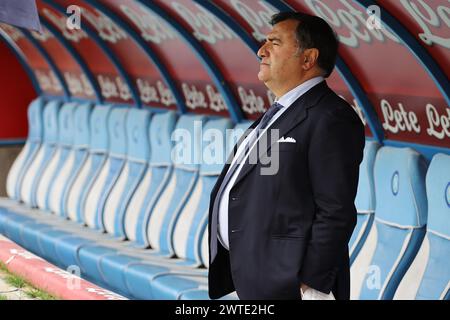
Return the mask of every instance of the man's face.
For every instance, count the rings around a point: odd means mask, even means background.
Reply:
[[[286,20],[276,24],[267,36],[266,41],[259,50],[257,55],[261,58],[260,69],[258,76],[259,80],[265,83],[268,88],[274,91],[294,83],[303,75],[301,60],[298,54],[299,50],[298,43],[295,32],[299,22],[295,20]]]

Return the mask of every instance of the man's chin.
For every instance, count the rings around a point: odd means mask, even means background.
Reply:
[[[268,77],[260,72],[259,74],[258,72],[258,77],[259,81],[266,83],[268,81]]]

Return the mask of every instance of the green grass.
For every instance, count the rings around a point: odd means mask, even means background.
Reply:
[[[16,288],[24,288],[26,285],[27,284],[25,280],[17,276],[10,274],[9,274],[5,277],[4,281],[8,284]]]
[[[33,285],[22,278],[13,274],[9,271],[4,263],[0,262],[0,271],[4,273],[5,275],[4,281],[8,284],[13,287],[22,289],[25,294],[31,298],[35,299],[46,300],[56,300],[57,298],[48,293],[37,288],[33,286]],[[7,300],[7,297],[3,295],[0,295],[0,300]]]
[[[57,299],[53,296],[41,290],[34,288],[30,288],[30,290],[25,291],[26,295],[30,297],[30,298],[44,300],[55,300]]]
[[[3,262],[0,261],[0,271],[2,271],[8,273],[9,273],[9,272],[6,266]]]

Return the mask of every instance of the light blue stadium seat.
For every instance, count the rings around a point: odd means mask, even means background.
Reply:
[[[29,165],[36,155],[41,145],[43,134],[43,111],[45,103],[43,98],[37,98],[32,101],[28,109],[28,137],[24,147],[14,162],[8,174],[7,181],[7,194],[10,199],[20,200],[20,193],[23,176]]]
[[[177,117],[175,112],[168,112],[155,114],[152,118],[148,133],[151,146],[151,156],[148,169],[143,179],[137,188],[126,210],[125,219],[125,226],[127,238],[131,240],[136,245],[143,248],[148,246],[147,233],[147,223],[151,210],[168,181],[171,175],[173,167],[171,157],[171,152],[173,144],[171,140],[171,135],[175,127]],[[86,273],[90,272],[104,281],[103,273],[118,287],[124,286],[123,283],[116,284],[122,281],[120,275],[117,278],[111,275],[117,269],[124,268],[128,262],[136,262],[136,258],[131,258],[119,255],[113,249],[98,247],[94,245],[81,251],[79,255],[80,264],[87,267],[81,269]],[[102,272],[97,268],[98,260],[103,261],[102,265],[104,270]],[[165,266],[158,269],[161,270],[166,270]],[[114,256],[107,260],[109,254]],[[96,257],[97,254],[102,257]]]
[[[92,185],[99,174],[103,165],[106,161],[109,142],[108,130],[107,129],[111,107],[107,106],[96,106],[92,112],[90,117],[90,121],[86,122],[91,127],[90,138],[87,130],[86,125],[82,125],[82,133],[76,140],[77,145],[76,150],[84,154],[86,143],[90,139],[90,149],[87,158],[84,162],[79,164],[80,168],[77,176],[72,178],[73,183],[67,195],[67,202],[66,206],[69,218],[78,222],[82,222],[83,212],[83,204]],[[49,252],[54,255],[50,259],[61,266],[63,261],[75,261],[77,255],[76,251],[79,246],[90,241],[87,239],[82,239],[71,232],[52,233],[52,237],[47,236],[48,232],[56,230],[51,226],[32,222],[22,227],[21,233],[24,243],[30,244],[35,243],[39,243],[36,247],[39,251],[35,253],[45,257]],[[80,110],[77,115],[81,117],[80,122],[84,119],[89,119],[89,112]],[[66,259],[58,259],[56,252],[60,252]],[[69,243],[73,245],[73,251],[68,251]],[[66,257],[72,256],[71,260]],[[64,238],[67,242],[63,243]]]
[[[157,114],[152,117],[148,133],[150,144],[151,154],[149,163],[149,167],[141,183],[134,194],[127,209],[125,217],[125,230],[127,238],[132,241],[138,246],[143,247],[148,247],[147,231],[149,218],[154,206],[168,182],[173,170],[173,164],[171,158],[171,153],[173,145],[171,138],[171,134],[175,128],[177,117],[176,113],[170,111],[163,113]]]
[[[425,175],[427,167],[425,160],[416,152],[408,148],[400,148],[384,147],[379,149],[376,157],[374,170],[376,197],[375,221],[365,242],[360,252],[351,266],[352,299],[392,299],[400,281],[416,255],[424,237],[427,218],[427,201],[425,189]]]
[[[11,199],[1,199],[0,206],[0,233],[4,234],[9,238],[17,242],[21,242],[21,232],[22,224],[33,220],[27,217],[15,217],[12,211],[22,206],[16,201],[19,200],[21,189],[21,182],[25,173],[27,172],[29,165],[33,162],[34,158],[40,149],[43,138],[43,118],[44,100],[40,97],[31,103],[28,110],[29,132],[28,138],[24,147],[18,156],[9,172],[7,180],[7,192]]]
[[[375,206],[375,192],[373,170],[374,172],[374,165],[376,154],[380,146],[376,141],[366,141],[364,152],[363,160],[360,165],[359,180],[357,193],[355,201],[355,206],[357,210],[357,223],[353,233],[349,242],[350,263],[352,263],[362,247],[372,226],[374,218]]]
[[[110,144],[108,157],[105,162],[98,176],[92,185],[86,198],[84,205],[84,221],[89,227],[100,230],[104,230],[103,215],[105,204],[108,196],[121,173],[126,161],[127,146],[126,135],[126,121],[128,110],[125,108],[114,108],[111,112],[108,122],[108,132]]]
[[[107,197],[122,170],[126,155],[126,137],[125,128],[127,109],[121,108],[114,109],[108,106],[97,106],[92,113],[90,123],[91,127],[90,148],[88,157],[75,180],[68,195],[67,209],[69,217],[78,222],[85,222],[90,228],[103,230],[103,208]],[[54,256],[60,261],[59,265],[65,267],[72,264],[78,265],[78,249],[84,245],[96,243],[91,234],[84,232],[89,236],[80,236],[80,231],[74,234],[67,232],[56,233],[49,237],[43,236],[42,233],[47,233],[49,228],[43,228],[42,232],[32,230],[28,232],[38,240],[42,242],[40,246],[45,254],[49,252],[54,252]]]
[[[77,103],[64,103],[61,108],[58,115],[58,143],[52,157],[49,160],[47,165],[42,172],[41,176],[37,184],[36,197],[36,203],[38,208],[46,212],[49,208],[48,202],[49,196],[53,197],[54,195],[50,193],[52,184],[56,178],[60,175],[60,171],[62,167],[67,161],[72,149],[74,133],[74,114]]]
[[[67,215],[70,219],[81,223],[84,222],[84,205],[90,189],[97,178],[106,160],[109,147],[108,125],[110,113],[112,108],[109,106],[99,106],[95,107],[91,114],[89,124],[90,128],[89,137],[89,149],[87,158],[82,165],[71,186],[66,195],[67,201],[66,205]],[[85,142],[80,141],[81,145]]]
[[[249,121],[238,125],[231,130],[231,123],[225,120],[209,121],[204,130],[204,136],[203,140],[210,143],[204,145],[203,154],[203,161],[200,168],[200,177],[191,197],[181,213],[174,232],[173,241],[176,256],[183,259],[182,265],[199,266],[208,266],[207,222],[210,198],[210,194],[222,169],[234,146],[241,136],[250,125]],[[151,280],[152,294],[158,299],[184,299],[192,295],[208,299],[206,275],[192,275],[175,272],[170,272],[157,275]]]
[[[201,254],[201,236],[207,225],[208,214],[209,208],[210,194],[213,188],[226,160],[226,134],[227,130],[231,131],[232,123],[227,119],[211,120],[206,123],[203,130],[203,153],[202,162],[200,166],[199,178],[196,182],[191,195],[176,220],[172,238],[173,246],[175,255],[179,258],[184,259],[185,263],[196,267],[202,265]]]
[[[116,253],[116,250],[101,248],[95,248],[97,241],[104,241],[99,233],[93,234],[83,233],[82,230],[76,230],[76,234],[64,229],[54,228],[51,225],[41,224],[30,221],[26,227],[22,225],[22,229],[26,230],[27,236],[25,243],[34,242],[38,251],[38,254],[47,258],[51,261],[65,268],[66,267],[73,264],[81,266],[84,273],[83,265],[89,265],[92,261],[95,268],[84,274],[91,279],[95,280],[102,285],[106,287],[107,283],[101,282],[100,271],[97,267],[98,259],[101,255],[100,252],[104,255],[112,252]],[[83,246],[87,247],[88,245],[93,246],[90,250],[85,250],[79,254],[77,253]],[[94,255],[89,257],[93,251]],[[110,270],[107,267],[106,273]],[[95,261],[88,260],[93,258]],[[64,227],[62,225],[58,227]]]
[[[82,104],[76,106],[73,111],[62,108],[60,112],[60,125],[61,129],[60,142],[61,151],[67,153],[67,155],[61,155],[59,168],[55,170],[53,181],[50,188],[48,201],[51,211],[62,217],[66,217],[66,202],[68,190],[88,157],[87,149],[89,145],[89,128],[91,109],[91,104]],[[66,256],[62,256],[58,254],[57,246],[64,246],[64,242],[59,240],[73,236],[70,232],[59,232],[62,230],[56,230],[53,226],[36,221],[31,221],[22,225],[21,237],[25,246],[35,253],[45,257],[51,261],[61,266],[65,267],[75,263]],[[73,121],[73,129],[64,131],[64,125],[63,121],[68,121],[62,118],[69,115]],[[71,137],[73,137],[73,142],[70,146]],[[66,266],[63,262],[69,263]]]
[[[124,225],[125,215],[128,206],[133,195],[145,174],[147,170],[150,152],[150,145],[148,137],[148,131],[150,116],[150,112],[146,110],[131,109],[128,113],[126,125],[127,143],[127,158],[125,166],[110,193],[106,201],[103,214],[103,221],[106,231],[117,238],[126,239]]]
[[[67,217],[67,211],[66,207],[68,194],[75,179],[79,173],[88,156],[89,139],[90,137],[89,133],[90,129],[89,125],[92,108],[91,103],[79,104],[75,109],[74,114],[73,144],[67,159],[63,164],[53,182],[49,194],[49,208],[51,211],[59,216]]]
[[[32,207],[36,207],[36,194],[37,186],[40,181],[41,176],[49,161],[53,156],[57,146],[58,138],[58,114],[60,106],[60,102],[56,101],[50,101],[45,107],[43,113],[44,134],[42,144],[38,152],[24,172],[20,193],[20,197],[22,201]]]
[[[172,151],[171,158],[174,159],[174,172],[170,179],[173,183],[172,189],[167,189],[171,186],[170,181],[156,203],[150,215],[150,220],[156,213],[163,220],[159,229],[154,230],[161,236],[155,240],[157,241],[161,240],[162,245],[154,250],[148,252],[147,255],[154,253],[165,256],[169,256],[173,255],[173,246],[171,240],[176,220],[185,202],[190,195],[193,187],[198,177],[199,162],[201,151],[201,130],[204,116],[196,116],[186,115],[180,117],[175,130],[171,138],[176,140],[179,146]],[[116,255],[109,254],[110,249],[107,246],[101,247],[94,245],[80,247],[78,253],[80,262],[83,269],[92,274],[105,274],[98,268],[102,268],[105,264],[118,267],[116,271],[109,272],[108,274],[116,274],[109,282],[113,282],[121,278],[122,268],[130,263],[142,260],[134,257],[129,257],[120,253]],[[125,286],[122,281],[117,287],[122,288]],[[157,204],[164,201],[164,205],[159,205]],[[151,220],[148,224],[150,228],[152,224]],[[97,268],[97,270],[91,270],[90,267]],[[105,254],[101,254],[102,250],[105,250]],[[96,251],[96,255],[91,253]],[[88,260],[93,258],[95,261]],[[187,159],[183,158],[185,155]]]
[[[421,247],[415,259],[402,280],[395,294],[394,299],[398,299],[407,300],[411,299],[424,300],[450,300],[450,155],[436,154],[431,161],[426,178],[426,183],[428,203],[428,216],[427,231]]]
[[[169,257],[174,255],[174,251],[172,239],[174,228],[182,209],[192,192],[198,178],[201,155],[201,135],[202,127],[206,121],[205,116],[195,115],[183,115],[179,119],[171,138],[176,142],[171,154],[174,165],[174,171],[154,207],[149,217],[147,232],[147,236],[150,246],[158,253]]]

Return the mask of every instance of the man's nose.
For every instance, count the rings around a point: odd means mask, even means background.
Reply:
[[[267,56],[266,43],[264,43],[259,49],[257,53],[257,56],[262,59],[263,58]]]

